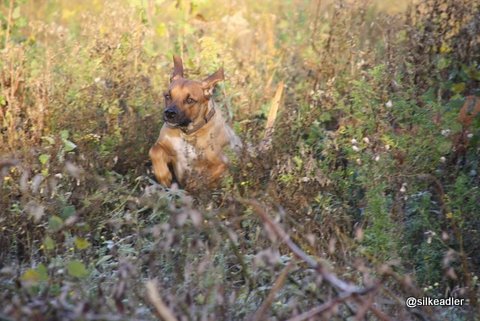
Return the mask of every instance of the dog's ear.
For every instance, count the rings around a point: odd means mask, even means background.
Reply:
[[[172,81],[176,79],[181,78],[184,76],[183,68],[183,64],[182,60],[179,56],[175,55],[173,56],[174,68],[172,75],[170,79],[170,81]]]
[[[211,96],[213,92],[213,90],[216,84],[220,81],[224,80],[224,72],[223,68],[221,68],[206,78],[202,81],[202,87],[204,91],[204,94],[207,98]]]

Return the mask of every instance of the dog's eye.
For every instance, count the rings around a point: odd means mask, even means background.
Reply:
[[[186,99],[186,103],[189,104],[194,104],[196,101],[193,99],[189,97],[189,98]]]
[[[166,100],[170,100],[171,99],[171,95],[169,94],[165,94],[164,96]]]

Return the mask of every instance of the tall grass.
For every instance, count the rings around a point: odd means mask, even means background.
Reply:
[[[157,318],[185,320],[309,320],[471,320],[478,314],[479,214],[480,38],[480,5],[474,0],[425,0],[416,4],[364,1],[164,1],[51,1],[9,0],[1,3],[0,116],[0,320],[149,320]],[[197,79],[223,66],[228,80],[216,89],[216,101],[248,148],[235,159],[221,189],[193,196],[176,188],[164,188],[154,183],[147,154],[161,127],[162,92],[169,81],[172,54],[182,54],[188,77]],[[463,307],[405,307],[408,296],[455,297],[469,299]],[[285,84],[269,149],[259,147],[278,84]]]

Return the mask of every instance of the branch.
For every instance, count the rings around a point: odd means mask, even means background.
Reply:
[[[317,271],[322,277],[326,281],[340,293],[336,298],[291,319],[288,321],[299,321],[308,319],[316,315],[324,312],[345,301],[352,298],[364,307],[365,311],[361,309],[358,315],[362,315],[369,310],[379,319],[383,321],[391,321],[391,319],[381,311],[371,304],[371,301],[364,300],[361,296],[377,290],[382,283],[381,281],[377,281],[373,286],[362,288],[341,279],[333,273],[331,273],[325,265],[311,257],[307,254],[291,240],[289,235],[282,229],[282,227],[271,218],[257,201],[240,198],[238,198],[239,201],[250,206],[260,216],[267,228],[273,232],[278,237],[287,245],[296,257],[303,261],[309,266]]]
[[[239,200],[244,203],[250,205],[268,227],[288,246],[295,256],[305,262],[309,266],[317,271],[323,278],[323,279],[342,292],[363,295],[372,291],[376,287],[360,288],[355,285],[342,280],[332,273],[328,271],[327,267],[314,259],[307,254],[291,240],[289,236],[280,226],[280,225],[273,221],[257,201],[239,198]]]
[[[150,302],[155,308],[158,316],[162,319],[166,321],[177,321],[176,317],[174,316],[172,312],[168,307],[163,301],[158,292],[157,287],[156,280],[151,280],[146,283],[147,297]]]
[[[288,273],[293,265],[291,261],[282,271],[276,280],[266,299],[255,313],[251,321],[259,321],[264,320],[264,316],[271,305],[274,299],[276,294],[283,286],[287,277]]]
[[[354,294],[351,293],[345,293],[325,303],[308,311],[287,320],[288,321],[301,321],[309,319],[313,317],[318,314],[322,313],[331,309],[349,298]]]

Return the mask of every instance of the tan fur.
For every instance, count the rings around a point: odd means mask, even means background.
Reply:
[[[183,67],[179,58],[174,58],[175,66],[169,89],[166,95],[166,111],[169,107],[176,108],[190,123],[186,126],[179,126],[166,121],[161,129],[159,137],[149,153],[153,166],[155,176],[158,182],[165,186],[170,186],[174,176],[182,187],[188,190],[215,186],[227,168],[228,160],[224,153],[224,149],[228,144],[235,150],[240,149],[241,143],[230,127],[226,123],[219,110],[216,110],[212,117],[205,124],[205,118],[215,106],[209,98],[214,85],[223,78],[223,69],[200,82],[189,80],[183,78]],[[187,103],[188,97],[196,102],[192,104]]]

